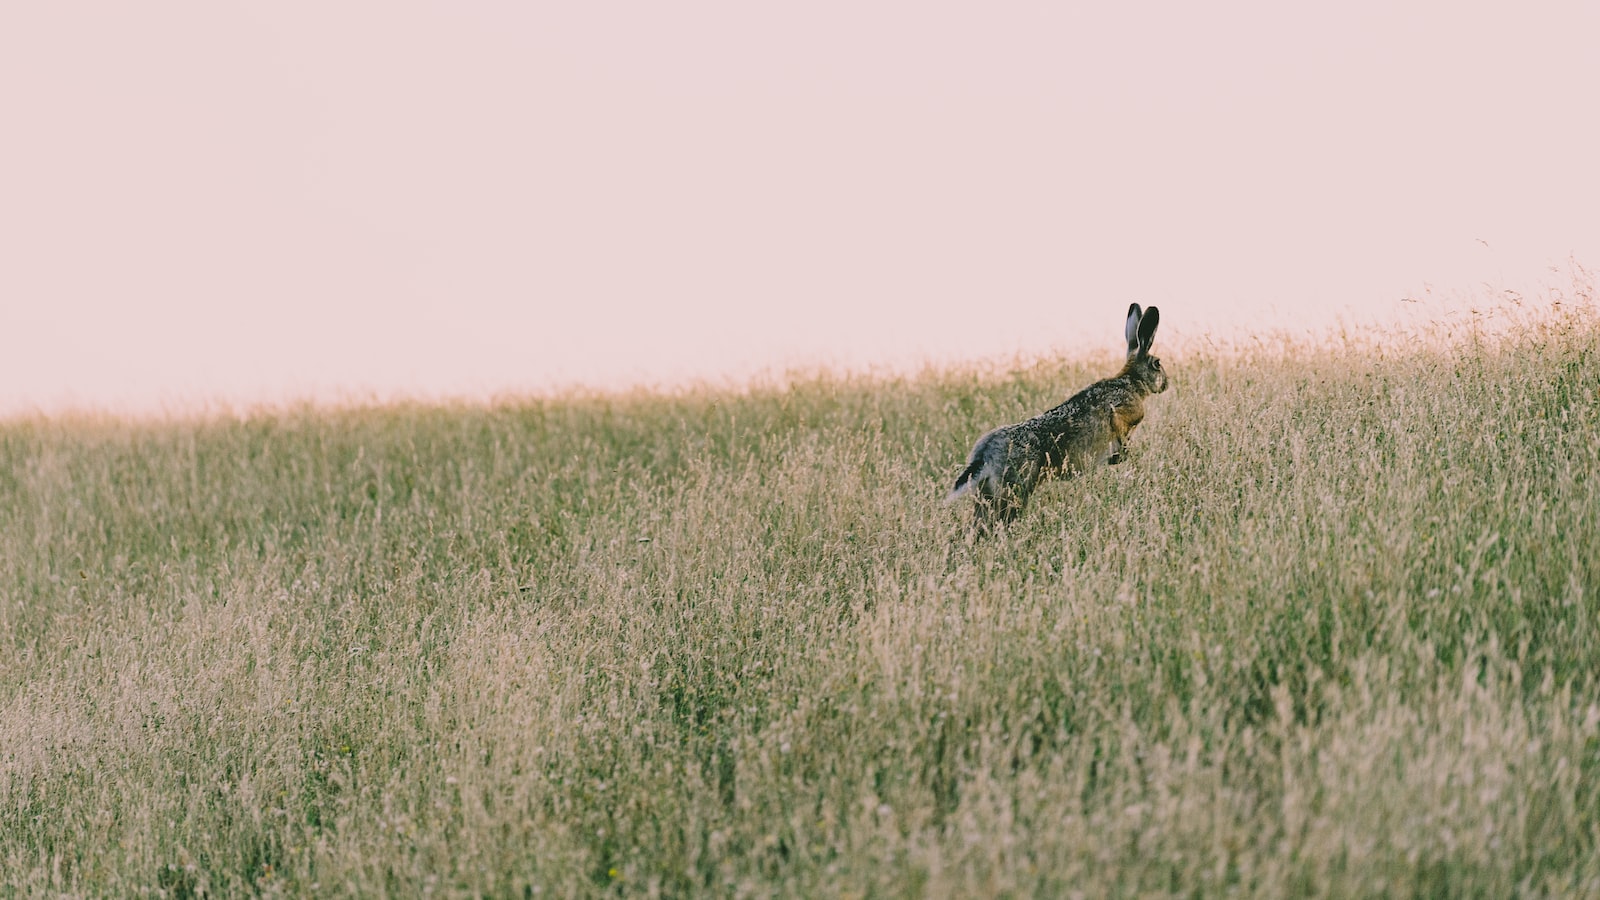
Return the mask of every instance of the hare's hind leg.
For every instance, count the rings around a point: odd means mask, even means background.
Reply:
[[[1014,520],[1023,512],[1031,495],[1041,476],[1039,465],[1030,462],[1021,466],[1008,467],[1003,476],[995,478],[985,484],[977,511],[980,521],[986,523],[1008,523]]]
[[[998,524],[1008,524],[1020,514],[1024,503],[1011,496],[1002,495],[997,497],[980,497],[974,507],[974,522],[983,529]]]
[[[1019,495],[1011,479],[1006,476],[1012,473],[986,470],[976,483],[974,511],[974,522],[981,531],[988,531],[993,525],[1008,523],[1017,517],[1026,501],[1026,495]]]
[[[1003,520],[1004,492],[1000,479],[991,472],[985,471],[976,482],[975,499],[973,510],[974,522],[981,530],[985,530],[995,522]]]

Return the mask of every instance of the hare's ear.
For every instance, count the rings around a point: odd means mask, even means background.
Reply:
[[[1146,310],[1139,321],[1137,332],[1137,351],[1140,356],[1147,355],[1150,351],[1155,333],[1159,323],[1159,310],[1155,307],[1151,307]]]
[[[1138,349],[1138,340],[1137,335],[1140,322],[1143,313],[1138,302],[1130,305],[1125,326],[1125,339],[1127,343],[1129,356],[1135,354]]]

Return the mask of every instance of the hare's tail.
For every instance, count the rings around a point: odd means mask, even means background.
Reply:
[[[987,464],[978,454],[958,477],[950,494],[946,497],[945,502],[950,503],[973,490],[977,487],[977,479]]]

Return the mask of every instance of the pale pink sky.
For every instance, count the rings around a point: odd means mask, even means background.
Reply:
[[[1231,332],[1258,322],[1314,327],[1344,308],[1382,318],[1408,293],[1533,284],[1569,258],[1600,264],[1600,4],[1250,4],[703,3],[93,2],[54,0],[0,5],[0,412],[83,405],[140,411],[216,397],[238,401],[345,391],[437,395],[732,376],[795,364],[880,365],[1116,344],[1126,303],[1160,304],[1169,330]]]

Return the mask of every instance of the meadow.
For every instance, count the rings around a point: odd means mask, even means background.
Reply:
[[[0,422],[0,896],[422,896],[1596,896],[1600,889],[1600,322],[1591,293],[1493,332],[1463,320],[1409,336],[1355,333],[1161,352],[1174,387],[1152,401],[1126,463],[1041,489],[1020,521],[990,538],[974,539],[964,506],[941,503],[978,434],[1052,405],[1118,365],[1110,356],[874,378],[818,375],[754,389],[547,397],[485,404],[309,408],[162,420],[73,416]]]

